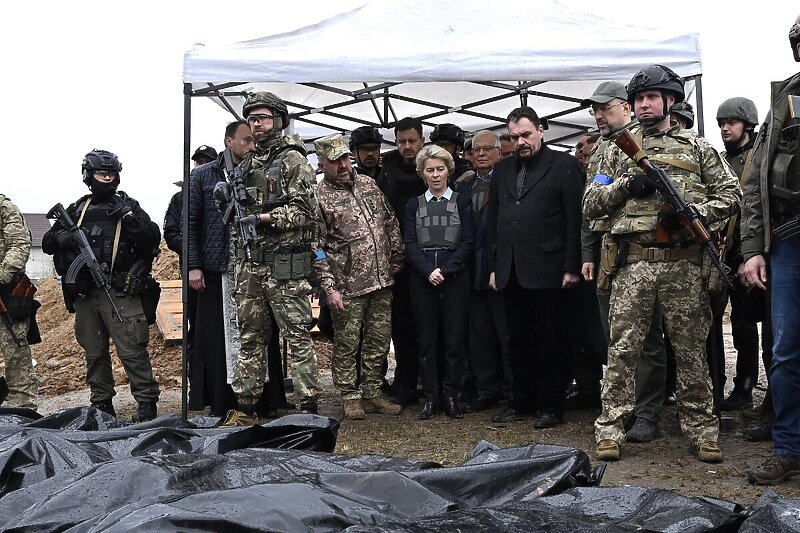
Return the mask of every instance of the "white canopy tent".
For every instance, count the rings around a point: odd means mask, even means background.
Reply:
[[[391,139],[393,123],[406,116],[418,116],[429,129],[438,123],[452,122],[469,131],[486,128],[502,129],[507,113],[522,102],[535,108],[540,116],[547,118],[550,129],[545,139],[552,145],[567,144],[595,125],[579,104],[603,80],[627,81],[642,66],[654,63],[665,64],[689,80],[687,92],[693,91],[701,73],[698,35],[623,25],[574,12],[556,0],[508,0],[490,9],[456,0],[412,0],[403,4],[374,1],[297,31],[214,48],[198,45],[184,55],[185,95],[214,97],[235,115],[241,110],[243,92],[270,90],[287,101],[296,131],[306,140],[336,131],[347,132],[363,124],[384,128],[384,137]]]
[[[438,123],[452,122],[469,131],[484,129],[504,130],[507,112],[520,105],[531,105],[549,126],[545,138],[549,145],[568,149],[582,133],[595,127],[594,121],[579,104],[601,81],[616,80],[626,83],[640,67],[655,63],[667,65],[687,80],[687,94],[695,92],[698,131],[702,134],[701,65],[698,35],[629,26],[575,12],[557,0],[504,0],[503,4],[472,3],[461,0],[409,0],[403,3],[369,2],[321,22],[290,32],[223,46],[207,47],[198,44],[184,55],[185,135],[185,181],[189,175],[191,104],[192,97],[211,97],[238,118],[245,93],[261,90],[272,91],[287,102],[294,130],[307,141],[332,132],[346,133],[364,124],[381,128],[387,143],[392,144],[394,123],[406,115],[421,118],[427,133]],[[184,209],[188,210],[188,187],[184,187]]]

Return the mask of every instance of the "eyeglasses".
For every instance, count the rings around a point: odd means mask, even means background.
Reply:
[[[608,105],[607,104],[603,105],[597,105],[588,110],[589,115],[593,117],[598,113],[603,114],[607,113],[611,108],[618,106],[623,105],[628,102],[620,102],[620,103]]]
[[[265,114],[250,114],[247,119],[248,123],[252,124],[259,123],[263,123],[268,121],[272,121],[274,119],[273,115]]]
[[[473,146],[473,151],[477,153],[489,153],[494,150],[498,150],[498,147],[494,146]]]
[[[119,173],[116,171],[98,170],[94,170],[94,176],[97,177],[102,177],[104,178],[109,176],[113,178],[119,177]]]

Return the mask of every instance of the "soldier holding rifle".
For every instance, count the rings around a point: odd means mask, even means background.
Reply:
[[[628,97],[642,126],[641,150],[633,160],[615,144],[609,145],[584,195],[584,214],[590,218],[610,215],[610,231],[603,240],[600,267],[613,278],[610,311],[611,336],[607,370],[602,392],[603,409],[595,424],[598,460],[618,460],[625,438],[624,425],[633,408],[633,384],[636,361],[648,329],[656,300],[660,303],[673,344],[679,371],[678,392],[682,430],[690,442],[690,451],[706,462],[722,462],[723,456],[717,444],[718,424],[713,412],[711,388],[705,354],[705,343],[711,319],[708,291],[708,274],[713,268],[710,256],[694,238],[700,227],[718,229],[737,210],[741,195],[737,180],[728,166],[706,140],[670,121],[670,107],[684,99],[684,81],[668,67],[653,65],[640,69],[627,86]],[[640,170],[638,162],[643,158],[662,168],[683,201],[683,214],[663,207],[669,192],[657,180]]]

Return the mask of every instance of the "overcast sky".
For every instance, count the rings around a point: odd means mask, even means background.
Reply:
[[[154,220],[161,224],[169,198],[178,188],[171,184],[182,177],[183,120],[182,55],[196,43],[211,45],[261,37],[313,24],[366,0],[225,3],[196,0],[189,2],[143,1],[127,2],[73,1],[16,2],[3,7],[4,28],[0,35],[2,62],[0,142],[5,156],[0,188],[25,212],[46,212],[55,202],[70,203],[87,191],[81,181],[80,166],[83,154],[95,147],[117,152],[123,165],[121,188],[140,201]],[[768,107],[770,81],[785,78],[800,70],[800,64],[793,62],[787,38],[790,26],[800,12],[800,3],[787,0],[764,2],[761,9],[727,8],[738,3],[721,4],[686,0],[644,3],[639,1],[562,0],[567,7],[640,26],[672,28],[700,33],[707,138],[720,149],[721,142],[714,118],[719,102],[732,96],[745,96],[755,100],[761,121]],[[221,149],[223,128],[231,117],[210,101],[193,98],[192,148],[205,143]],[[491,10],[504,8],[502,2],[463,0],[462,5],[479,17],[491,16]],[[375,46],[401,46],[403,36],[391,36]],[[508,28],[510,37],[521,32],[535,32],[535,25]],[[359,36],[356,28],[339,43],[346,55],[348,39]]]

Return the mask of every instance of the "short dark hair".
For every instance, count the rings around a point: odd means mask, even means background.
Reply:
[[[238,120],[230,123],[226,126],[225,133],[225,138],[234,138],[238,129],[242,125],[249,126],[247,122],[243,120]]]
[[[421,139],[423,136],[423,132],[422,123],[419,119],[412,117],[407,117],[398,121],[394,129],[395,135],[396,137],[399,131],[404,131],[412,129],[416,130]]]
[[[586,133],[585,136],[587,136],[586,143],[587,144],[593,144],[597,142],[600,137],[600,133]]]
[[[510,134],[508,133],[503,133],[498,136],[499,141],[513,141]]]
[[[541,121],[538,115],[533,108],[527,106],[523,106],[517,108],[513,110],[509,114],[507,118],[507,123],[519,121],[522,118],[526,118],[532,122],[537,128],[541,125]]]

